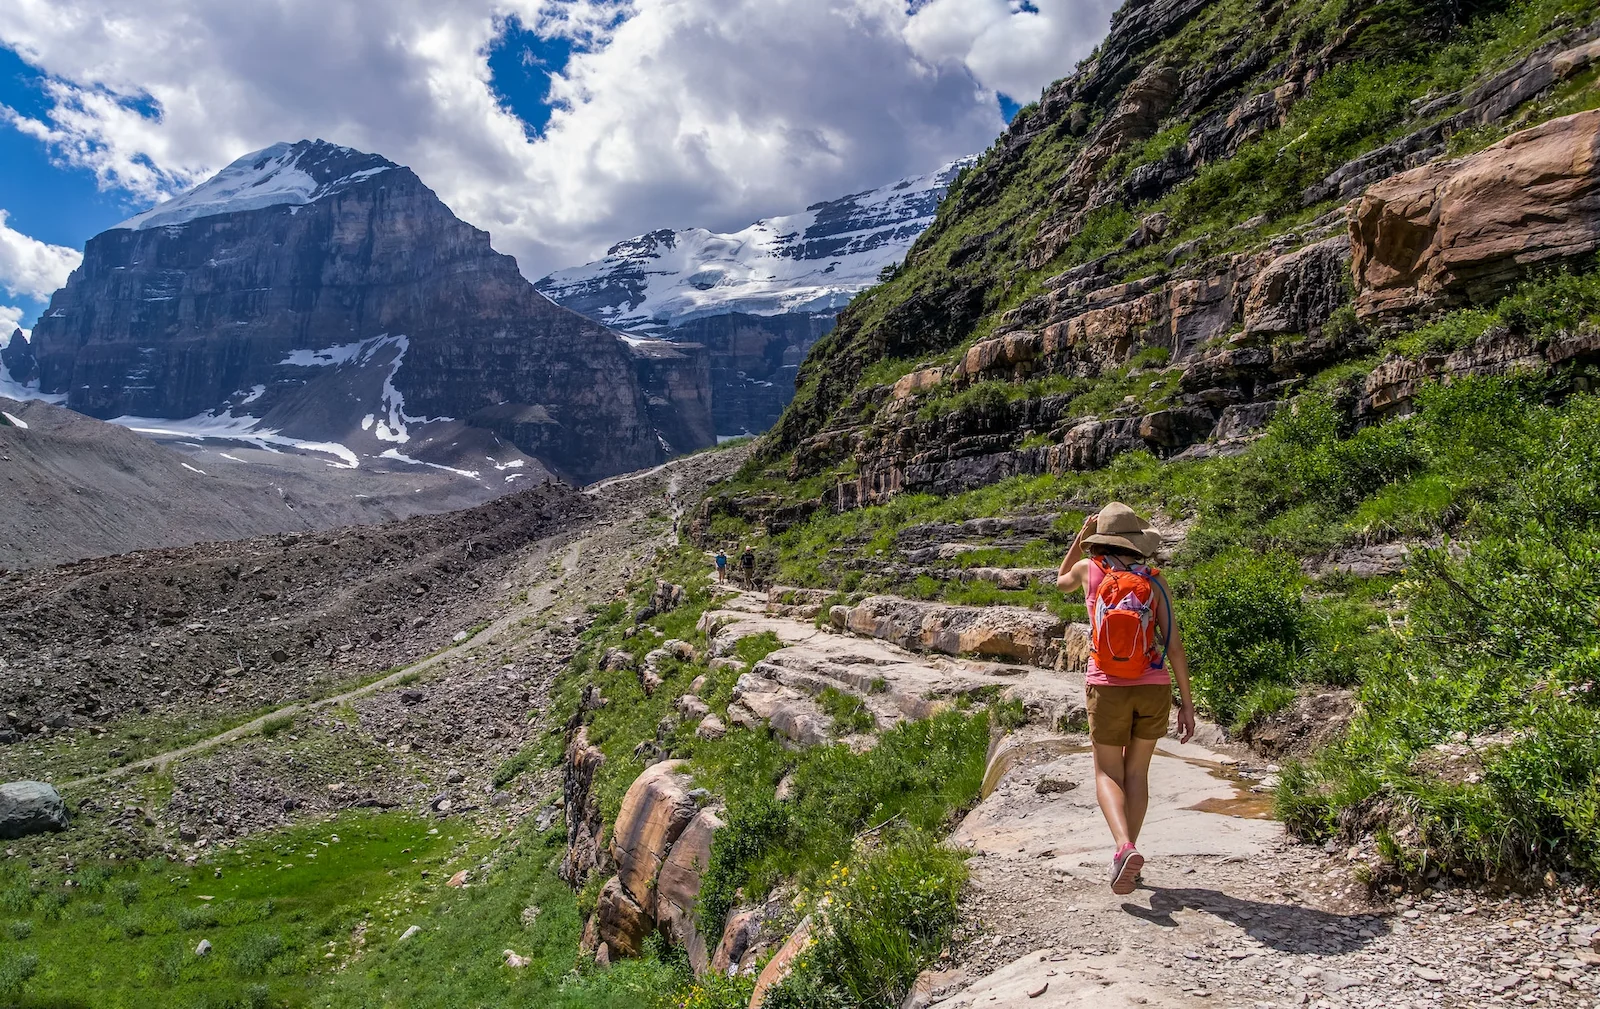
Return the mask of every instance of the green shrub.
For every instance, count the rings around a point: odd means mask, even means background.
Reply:
[[[894,833],[883,846],[850,865],[840,865],[809,903],[814,945],[797,957],[792,975],[766,1001],[774,1009],[834,1009],[838,1007],[899,1007],[920,971],[935,958],[951,936],[957,919],[959,894],[968,874],[961,856],[916,830]]]
[[[863,700],[854,694],[831,687],[825,687],[817,699],[821,708],[833,721],[834,734],[844,736],[871,732],[876,726],[876,719]]]
[[[1215,559],[1194,574],[1190,595],[1175,607],[1181,617],[1196,703],[1224,724],[1233,722],[1247,707],[1247,696],[1263,686],[1285,687],[1295,682],[1313,635],[1301,592],[1304,579],[1294,558],[1281,552],[1261,555],[1240,551]]]
[[[728,911],[734,906],[738,890],[746,882],[746,867],[757,862],[775,847],[784,843],[789,835],[791,824],[788,807],[770,796],[758,794],[752,800],[731,807],[724,827],[714,835],[710,859],[702,878],[696,909],[701,926],[710,941],[720,937]]]

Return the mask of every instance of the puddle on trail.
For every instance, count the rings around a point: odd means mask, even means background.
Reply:
[[[1206,770],[1211,776],[1230,785],[1234,790],[1234,795],[1227,797],[1212,797],[1182,808],[1191,810],[1241,818],[1273,820],[1274,796],[1272,792],[1255,792],[1251,790],[1251,781],[1240,776],[1236,770],[1219,762],[1190,757],[1181,757],[1157,749],[1158,754],[1183,761]]]

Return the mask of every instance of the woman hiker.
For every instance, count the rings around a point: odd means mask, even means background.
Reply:
[[[1135,847],[1149,803],[1149,768],[1158,741],[1167,734],[1172,701],[1169,662],[1182,698],[1176,725],[1180,742],[1188,742],[1196,728],[1186,657],[1171,605],[1171,594],[1161,572],[1146,562],[1159,548],[1160,535],[1128,506],[1116,501],[1086,519],[1059,567],[1057,587],[1068,593],[1083,588],[1090,621],[1090,655],[1086,677],[1086,703],[1094,760],[1098,803],[1116,843],[1110,871],[1112,891],[1121,896],[1132,892],[1145,860]]]

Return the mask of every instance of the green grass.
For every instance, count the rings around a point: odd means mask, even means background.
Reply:
[[[471,842],[459,825],[438,825],[403,815],[350,813],[326,822],[255,840],[191,866],[160,858],[128,863],[84,862],[73,871],[30,869],[14,862],[0,870],[0,917],[10,918],[8,955],[36,958],[35,968],[17,997],[19,1006],[90,1005],[110,1008],[150,1005],[307,1005],[324,990],[325,951],[350,954],[352,930],[365,921],[369,948],[389,945],[411,921],[425,922],[429,907],[443,897],[442,883],[461,861],[457,846]],[[213,944],[210,956],[198,957],[193,951],[202,938]]]

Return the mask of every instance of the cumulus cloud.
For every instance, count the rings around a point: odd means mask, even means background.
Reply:
[[[41,300],[48,299],[52,293],[64,284],[70,272],[78,266],[83,256],[76,250],[48,244],[16,231],[7,225],[8,212],[0,208],[0,287],[13,296]],[[5,315],[0,314],[0,328],[7,337],[16,323],[5,324]],[[11,310],[0,308],[0,313]]]
[[[497,247],[516,255],[529,277],[592,258],[612,242],[653,228],[693,225],[727,229],[923,170],[987,146],[1001,127],[995,92],[1027,100],[1093,48],[1109,17],[1112,0],[929,0],[909,8],[904,0],[392,0],[270,0],[246,5],[197,0],[11,0],[0,8],[0,41],[48,76],[49,114],[35,118],[0,109],[0,117],[144,205],[198,182],[237,156],[281,140],[318,137],[379,153],[412,167],[461,217],[492,232]],[[487,53],[512,16],[540,35],[573,39],[578,49],[551,83],[552,116],[542,135],[531,139],[492,88]]]
[[[1069,73],[1078,59],[1086,55],[1105,33],[1114,4],[1081,0],[925,0],[907,24],[906,37],[914,52],[930,62],[960,61],[986,86],[1025,103],[1038,96],[1043,87]]]
[[[0,304],[0,348],[8,346],[14,334],[20,327],[21,320],[25,314],[21,308]]]

